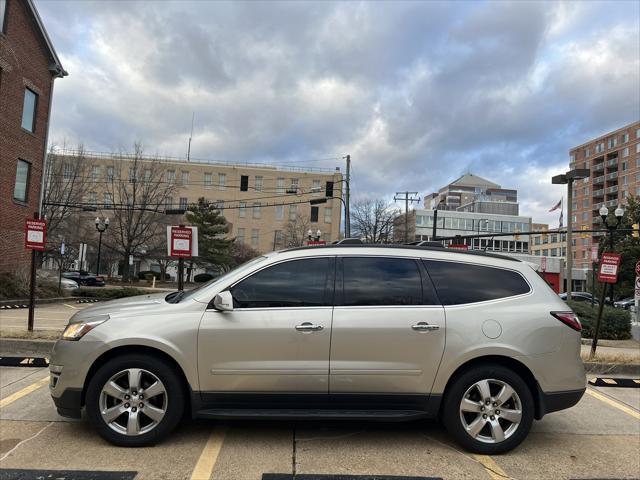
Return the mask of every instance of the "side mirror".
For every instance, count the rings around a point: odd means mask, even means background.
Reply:
[[[213,304],[214,308],[219,311],[233,311],[233,297],[229,291],[223,291],[218,294],[214,297]]]

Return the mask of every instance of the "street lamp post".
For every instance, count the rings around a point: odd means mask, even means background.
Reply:
[[[624,209],[619,206],[615,209],[614,214],[616,220],[613,225],[609,224],[608,220],[609,214],[609,209],[604,205],[600,208],[599,213],[602,219],[604,227],[607,229],[607,233],[609,238],[609,248],[612,253],[614,250],[614,233],[620,224],[621,220],[624,215]],[[610,293],[611,297],[611,302],[614,303],[614,285],[615,284],[611,283]]]
[[[432,230],[432,236],[431,240],[436,242],[437,238],[437,226],[438,210],[440,205],[444,203],[444,201],[440,200],[436,206],[433,211],[434,212]]]
[[[573,190],[573,184],[574,180],[588,178],[590,174],[590,169],[574,169],[563,174],[552,177],[552,184],[567,184],[567,230],[566,241],[567,243],[566,250],[567,287],[566,291],[567,295],[567,300],[571,300],[572,284],[573,253],[572,250],[572,212]]]
[[[309,242],[313,241],[317,241],[316,242],[320,240],[322,233],[319,229],[314,233],[310,228],[307,233]]]
[[[101,250],[102,236],[104,232],[108,228],[109,224],[109,219],[107,218],[102,219],[96,216],[95,223],[96,228],[99,233],[99,238],[98,253],[97,262],[96,275],[100,275],[100,270]]]

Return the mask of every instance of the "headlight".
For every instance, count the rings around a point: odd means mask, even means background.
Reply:
[[[62,334],[62,340],[78,340],[91,330],[97,326],[103,323],[109,319],[109,315],[101,315],[81,322],[75,323],[71,323],[67,326]]]

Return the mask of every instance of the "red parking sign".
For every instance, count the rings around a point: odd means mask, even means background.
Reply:
[[[171,227],[170,246],[170,256],[175,257],[192,257],[192,232],[191,228],[177,227]]]
[[[46,236],[46,221],[37,219],[26,219],[25,224],[25,248],[30,249],[43,251],[45,250]]]
[[[621,261],[621,255],[617,253],[603,253],[602,256],[598,273],[598,280],[605,283],[616,283],[617,281],[618,274]]]

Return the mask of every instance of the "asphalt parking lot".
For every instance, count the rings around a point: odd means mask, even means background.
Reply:
[[[393,475],[405,478],[539,479],[639,478],[640,471],[640,388],[592,387],[577,406],[564,412],[554,413],[535,423],[529,438],[516,451],[500,456],[478,456],[462,451],[451,443],[442,427],[436,421],[393,424],[350,422],[243,422],[185,421],[168,440],[152,448],[128,449],[111,446],[96,435],[85,420],[73,421],[58,416],[48,393],[48,372],[46,368],[0,367],[0,479],[26,478],[105,479],[205,479],[252,480],[384,478]]]

